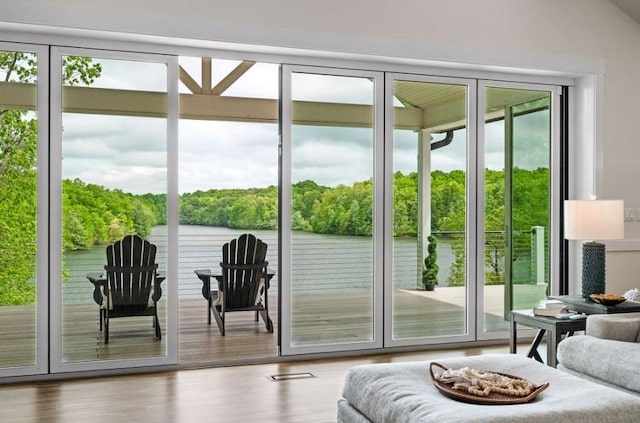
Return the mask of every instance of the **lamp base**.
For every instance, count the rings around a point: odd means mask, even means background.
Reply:
[[[582,250],[582,297],[587,298],[592,294],[596,294],[605,293],[605,245],[597,242],[584,242]]]

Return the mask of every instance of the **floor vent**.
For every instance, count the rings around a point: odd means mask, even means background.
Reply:
[[[268,377],[268,379],[275,382],[279,381],[294,380],[300,379],[315,378],[316,376],[311,373],[289,373],[291,374],[286,374],[272,375]]]

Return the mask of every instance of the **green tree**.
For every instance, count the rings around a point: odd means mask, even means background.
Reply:
[[[310,222],[313,213],[313,209],[317,202],[319,202],[322,194],[330,188],[319,185],[313,181],[307,180],[298,182],[292,186],[292,229],[296,230],[313,231]]]
[[[485,173],[485,279],[486,284],[504,284],[504,256],[506,243],[506,239],[504,234],[505,222],[505,211],[504,206],[505,190],[504,171],[488,170]]]
[[[137,234],[147,238],[153,226],[164,223],[157,221],[157,216],[162,215],[161,210],[166,202],[163,197],[150,194],[142,196],[137,196],[117,190],[111,190],[97,184],[87,184],[77,179],[72,181],[68,180],[63,180],[63,246],[65,252],[89,248],[94,245],[100,245],[112,242],[128,234]]]
[[[180,199],[180,210],[179,215],[181,224],[214,226],[235,228],[258,229],[277,229],[278,213],[277,204],[278,192],[277,187],[271,186],[266,188],[253,188],[245,190],[234,189],[199,191],[192,193],[183,194]]]
[[[411,173],[408,177],[397,171],[394,175],[393,204],[393,232],[395,236],[411,235],[415,236],[417,232],[418,204],[418,190],[417,173]]]
[[[0,302],[0,306],[5,305],[33,303],[35,299],[35,288],[33,282],[35,272],[36,242],[37,173],[35,168],[37,151],[37,124],[36,115],[33,111],[0,107],[0,222]],[[32,84],[37,83],[37,55],[30,53],[2,51],[0,55],[0,79],[3,83]],[[90,84],[102,73],[100,65],[92,62],[90,58],[70,56],[65,58],[63,65],[63,82],[67,85]]]

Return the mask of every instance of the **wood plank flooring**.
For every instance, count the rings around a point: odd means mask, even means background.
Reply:
[[[28,423],[35,422],[68,423],[159,422],[196,423],[202,422],[249,423],[315,423],[336,422],[336,403],[340,395],[344,378],[349,368],[358,364],[429,360],[446,357],[508,352],[508,345],[492,347],[438,350],[411,353],[378,355],[346,358],[174,371],[158,373],[43,382],[0,386],[0,423]],[[312,372],[313,378],[272,382],[269,375]]]

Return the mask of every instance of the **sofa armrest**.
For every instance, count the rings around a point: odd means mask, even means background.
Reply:
[[[557,358],[559,363],[558,367],[572,374],[605,383],[610,386],[621,387],[640,396],[640,379],[637,375],[637,370],[640,366],[640,343],[609,340],[591,336],[576,335],[564,338],[558,345]]]
[[[640,342],[640,313],[622,313],[620,314],[608,314],[592,315],[588,316],[586,324],[586,334],[600,338],[614,340],[630,342]]]

